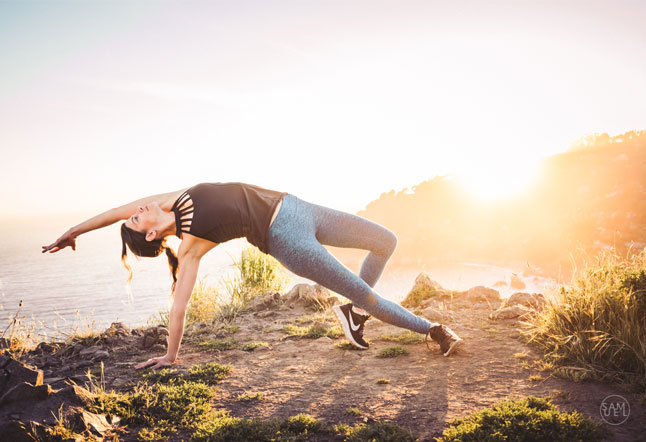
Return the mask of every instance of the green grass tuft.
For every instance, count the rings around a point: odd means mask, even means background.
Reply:
[[[397,334],[391,334],[383,335],[379,336],[378,340],[388,341],[395,342],[406,345],[415,344],[420,344],[425,342],[425,336],[421,334],[406,330],[405,332]]]
[[[251,393],[246,392],[241,394],[237,395],[237,400],[242,402],[261,401],[263,397],[262,393],[256,392]]]
[[[378,353],[377,357],[382,358],[392,358],[400,356],[409,354],[409,350],[404,347],[397,345],[386,347]]]
[[[283,327],[283,332],[290,336],[299,336],[304,338],[315,339],[322,337],[327,336],[333,339],[343,335],[342,330],[338,327],[334,327],[330,328],[317,325],[313,325],[308,327],[301,327],[291,324],[289,324]]]
[[[209,339],[198,342],[197,345],[201,350],[228,350],[235,349],[237,346],[236,342],[232,339]]]
[[[251,342],[245,344],[241,346],[241,350],[250,352],[260,347],[269,347],[269,344],[266,342]]]

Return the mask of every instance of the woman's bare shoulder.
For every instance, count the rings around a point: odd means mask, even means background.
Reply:
[[[162,210],[170,211],[174,203],[184,192],[191,187],[187,187],[182,189],[164,194],[159,195],[159,199],[158,202]]]

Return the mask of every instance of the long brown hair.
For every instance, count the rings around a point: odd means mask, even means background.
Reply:
[[[127,262],[127,245],[133,254],[143,257],[157,257],[165,250],[168,260],[169,267],[173,280],[171,291],[174,293],[177,280],[178,259],[174,251],[166,245],[166,239],[157,239],[147,242],[145,233],[136,231],[127,227],[124,222],[121,226],[122,250],[121,259],[124,266],[129,272],[128,284],[132,280],[133,274],[132,269]]]

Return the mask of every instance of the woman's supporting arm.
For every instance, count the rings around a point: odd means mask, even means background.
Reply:
[[[179,264],[178,277],[174,298],[169,317],[169,332],[167,354],[164,356],[150,359],[135,366],[136,370],[142,368],[149,366],[153,369],[165,366],[171,365],[177,357],[183,335],[186,309],[196,282],[199,265],[201,258],[191,255],[182,257]]]

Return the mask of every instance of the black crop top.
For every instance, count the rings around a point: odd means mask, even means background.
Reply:
[[[266,234],[274,211],[286,192],[281,192],[265,189],[258,186],[236,182],[231,183],[200,183],[188,189],[176,200],[171,209],[175,213],[177,233],[178,238],[184,232],[217,243],[221,243],[235,238],[246,237],[249,242],[259,248],[263,253],[267,253],[266,240]]]

